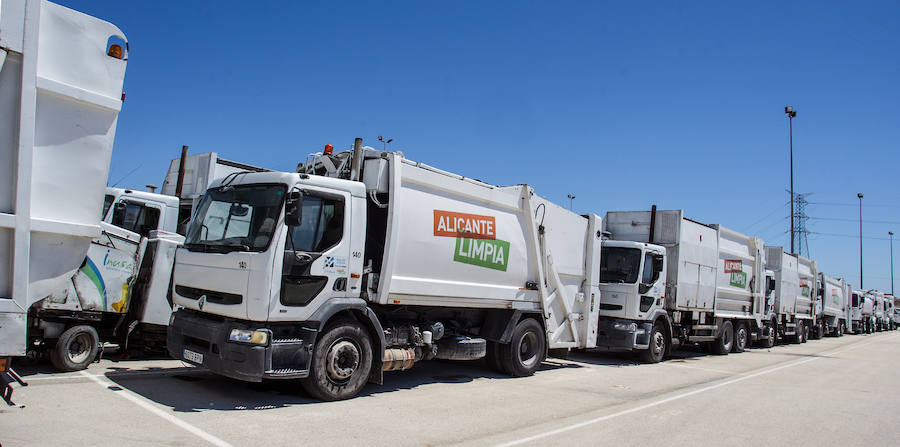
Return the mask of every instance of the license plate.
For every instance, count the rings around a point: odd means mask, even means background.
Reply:
[[[202,365],[203,359],[203,355],[199,353],[187,349],[183,349],[183,355],[184,359],[189,361],[193,363],[200,364]]]

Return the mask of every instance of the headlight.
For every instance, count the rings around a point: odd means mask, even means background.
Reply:
[[[259,330],[255,330],[234,329],[230,332],[229,341],[252,344],[263,345],[268,344],[268,332]]]
[[[615,330],[629,332],[635,332],[637,328],[637,323],[616,322],[612,325]]]

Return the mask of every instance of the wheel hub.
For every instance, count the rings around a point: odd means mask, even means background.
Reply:
[[[86,360],[90,353],[91,349],[91,337],[83,333],[73,338],[67,349],[68,359],[74,363],[80,363]]]
[[[526,332],[523,337],[519,347],[519,357],[522,364],[527,367],[533,366],[537,361],[539,355],[537,351],[538,341],[537,334],[530,332]]]
[[[326,367],[329,378],[336,381],[344,381],[349,380],[358,367],[360,362],[360,352],[356,345],[346,340],[342,340],[337,342],[331,346],[326,357]]]

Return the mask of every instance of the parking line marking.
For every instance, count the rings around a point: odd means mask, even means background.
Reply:
[[[71,375],[31,377],[26,377],[26,381],[66,380],[76,379],[81,380],[87,377],[120,377],[124,378],[146,376],[172,376],[182,374],[193,374],[206,372],[207,371],[199,368],[187,368],[182,371],[111,371],[105,374],[90,374],[85,371],[81,371],[78,375]]]
[[[175,425],[189,432],[214,445],[221,447],[234,447],[225,441],[160,409],[149,402],[144,398],[129,390],[119,387],[121,389],[112,391],[117,395],[126,399]],[[106,388],[119,386],[85,371],[81,371],[80,374]]]
[[[699,367],[686,365],[677,363],[666,363],[666,365],[671,366],[690,369],[699,370],[723,374],[732,375],[741,375],[742,373],[710,368]]]
[[[813,357],[785,364],[760,371],[684,393],[607,415],[588,420],[505,443],[498,444],[494,447],[506,447],[524,444],[533,441],[580,428],[600,422],[606,421],[621,416],[637,412],[705,392],[781,370],[805,364],[820,359],[829,355],[834,355],[879,341],[878,339],[854,343],[847,347],[836,351],[823,351],[820,357]]]

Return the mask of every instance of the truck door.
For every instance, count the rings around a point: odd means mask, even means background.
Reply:
[[[305,318],[311,315],[321,302],[331,297],[341,297],[348,296],[350,241],[350,194],[329,191],[303,190],[301,225],[287,227],[282,269],[279,301],[275,306],[278,310],[269,318]]]

